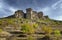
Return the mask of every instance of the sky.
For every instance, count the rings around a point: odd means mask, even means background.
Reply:
[[[0,18],[10,16],[8,15],[13,15],[16,10],[23,10],[25,13],[26,9],[25,11],[26,8],[31,8],[36,11],[38,12],[41,11],[45,14],[43,15],[48,15],[49,17],[49,18],[57,20],[62,20],[62,0],[0,0]]]

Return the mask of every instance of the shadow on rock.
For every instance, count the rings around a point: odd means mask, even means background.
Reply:
[[[38,40],[51,40],[49,36],[46,36],[42,38],[38,38]]]

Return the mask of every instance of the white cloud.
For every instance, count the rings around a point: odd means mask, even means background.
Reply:
[[[9,9],[13,14],[16,10],[18,10],[12,7],[10,7]]]
[[[60,4],[60,8],[62,8],[62,4]]]
[[[45,15],[49,15],[50,18],[58,20],[62,20],[62,0],[60,0],[58,1],[52,5],[51,6],[47,6],[47,7],[41,9],[41,11],[43,11]]]
[[[5,17],[13,14],[16,10],[16,9],[4,3],[3,0],[0,0],[0,18],[3,17]],[[1,17],[1,15],[2,15],[2,16]]]
[[[2,8],[2,4],[0,2],[0,8]]]
[[[58,16],[54,19],[59,20],[61,20],[62,22],[62,16]]]
[[[62,0],[60,0],[58,1],[51,6],[52,8],[53,9],[62,8]]]
[[[6,4],[2,1],[4,0],[0,0],[0,18],[8,16],[8,15],[10,12],[6,11],[10,9],[6,6],[8,5],[4,5]],[[7,7],[7,8],[6,9],[6,7]]]
[[[51,15],[53,9],[50,7],[44,7],[46,8],[42,8],[41,11],[43,11],[44,15]]]
[[[0,0],[0,10],[3,6],[3,1]]]

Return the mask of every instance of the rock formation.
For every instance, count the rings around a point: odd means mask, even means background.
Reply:
[[[23,18],[24,17],[24,13],[23,10],[19,10],[15,12],[15,17],[18,18]]]
[[[43,16],[43,12],[41,11],[42,12],[33,11],[33,9],[29,8],[27,8],[26,11],[26,13],[23,12],[23,10],[19,10],[15,11],[15,14],[7,17],[5,18],[22,18],[31,19],[35,20],[33,19],[46,19],[50,17],[46,16]]]

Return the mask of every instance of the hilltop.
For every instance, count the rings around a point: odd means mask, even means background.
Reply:
[[[4,18],[0,18],[0,36],[7,39],[9,38],[10,40],[15,40],[16,39],[17,40],[17,39],[24,39],[24,38],[29,40],[29,39],[35,38],[35,39],[38,39],[39,38],[39,40],[41,40],[41,39],[47,39],[50,40],[49,38],[51,37],[51,39],[54,39],[55,40],[57,36],[59,37],[60,36],[60,39],[62,36],[59,35],[62,34],[62,21],[54,20],[53,19],[49,18],[49,16],[46,15],[45,17],[43,12],[37,12],[32,10],[31,8],[28,8],[26,9],[26,13],[23,12],[23,10],[17,10],[17,11],[16,10],[14,14],[7,17],[4,17]],[[9,37],[7,38],[7,37]],[[45,38],[45,37],[47,37]],[[11,35],[11,36],[10,35]],[[55,36],[56,35],[56,36]],[[11,38],[11,39],[10,38]]]
[[[15,30],[13,29],[17,30],[15,29],[20,29],[22,24],[26,23],[33,24],[35,23],[39,25],[38,26],[39,29],[36,29],[41,31],[40,28],[43,28],[41,27],[44,26],[49,26],[53,28],[51,29],[58,29],[62,31],[60,27],[62,27],[62,21],[59,21],[51,19],[47,16],[43,16],[43,12],[38,12],[34,11],[30,8],[27,8],[26,11],[26,13],[23,12],[23,10],[19,10],[15,11],[15,13],[13,15],[3,18],[0,19],[0,28],[4,29],[2,30],[5,30],[9,31],[7,30],[9,27],[9,30]],[[7,28],[6,29],[6,27],[7,27]]]

